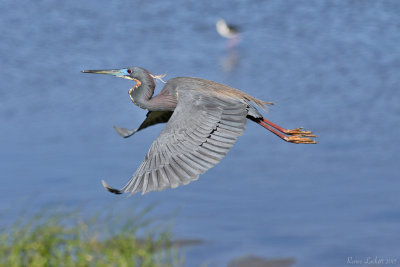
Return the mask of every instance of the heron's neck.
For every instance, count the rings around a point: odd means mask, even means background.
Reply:
[[[155,85],[154,81],[151,77],[147,77],[141,80],[135,79],[134,80],[137,84],[129,90],[129,94],[131,99],[133,103],[140,107],[144,109],[147,109],[148,103],[150,99],[154,93]]]
[[[152,97],[154,93],[155,87],[155,83],[153,78],[150,76],[140,80],[135,80],[138,83],[128,91],[132,102],[141,108],[151,111],[174,110],[176,106],[176,101],[168,93],[164,92],[164,90],[159,93],[156,97]]]

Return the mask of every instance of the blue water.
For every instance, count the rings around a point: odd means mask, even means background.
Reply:
[[[164,214],[179,209],[179,215],[174,219],[173,233],[180,238],[197,238],[205,241],[204,245],[186,249],[186,266],[224,266],[233,258],[251,254],[267,258],[294,257],[296,266],[345,266],[349,257],[364,260],[368,257],[393,258],[400,264],[400,158],[399,154],[400,98],[400,3],[396,1],[280,1],[158,1],[154,0],[132,1],[23,1],[4,1],[0,2],[0,128],[0,212],[8,218],[15,218],[27,198],[31,209],[38,209],[50,203],[62,203],[67,207],[81,206],[87,212],[105,207],[116,200],[121,214],[132,213],[131,206],[158,203],[153,215]],[[318,133],[319,145],[297,145],[285,143],[250,121],[245,133],[222,162],[189,185],[175,189],[127,198],[110,194],[102,188],[100,180],[105,179],[113,186],[122,186],[141,162],[150,144],[162,129],[162,125],[149,128],[128,139],[123,139],[114,132],[112,125],[131,128],[140,124],[146,113],[131,103],[127,93],[132,84],[128,81],[105,76],[81,74],[82,69],[117,68],[132,65],[142,66],[156,74],[167,73],[166,79],[178,76],[196,76],[228,84],[261,99],[277,103],[267,112],[267,118],[289,128],[303,126]],[[235,51],[228,52],[225,40],[215,32],[215,21],[221,17],[242,27],[242,40]]]

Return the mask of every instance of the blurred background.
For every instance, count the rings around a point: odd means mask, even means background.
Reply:
[[[81,207],[89,213],[117,201],[116,210],[129,215],[133,204],[147,205],[156,202],[155,215],[179,210],[172,227],[173,236],[202,240],[203,244],[185,249],[185,266],[226,266],[231,259],[246,255],[254,255],[267,258],[293,258],[296,266],[345,266],[349,257],[364,260],[368,257],[399,258],[400,212],[399,148],[400,84],[400,3],[396,1],[283,1],[279,0],[217,1],[163,1],[157,0],[125,1],[87,1],[2,1],[0,5],[0,82],[0,212],[5,222],[19,216],[24,198],[29,202],[28,210],[40,208],[50,203],[60,203],[66,207]],[[127,197],[113,195],[105,191],[100,182],[104,178],[111,186],[122,187],[141,162],[152,140],[158,136],[163,124],[149,128],[128,139],[121,138],[113,129],[113,125],[130,128],[138,127],[147,112],[133,105],[126,93],[133,84],[127,80],[79,73],[84,69],[101,69],[127,67],[132,65],[144,67],[154,74],[167,74],[165,80],[178,76],[195,76],[227,84],[261,99],[276,102],[265,114],[268,119],[288,128],[303,126],[318,135],[318,145],[297,145],[286,143],[252,122],[248,122],[246,131],[222,162],[189,185],[171,190]],[[220,17],[241,28],[241,40],[234,48],[228,48],[227,41],[216,32],[215,23]]]

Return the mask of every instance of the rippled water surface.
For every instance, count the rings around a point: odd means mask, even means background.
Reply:
[[[294,257],[296,266],[345,266],[349,257],[364,260],[368,257],[395,258],[400,262],[399,246],[400,228],[399,132],[400,110],[400,3],[396,1],[162,1],[154,0],[132,1],[2,1],[0,5],[1,54],[0,89],[0,213],[9,218],[16,217],[25,198],[34,209],[50,203],[61,203],[70,207],[79,206],[88,211],[99,209],[116,200],[121,213],[128,214],[132,205],[158,203],[154,214],[164,214],[180,209],[172,230],[177,237],[203,239],[204,245],[186,249],[187,266],[224,266],[233,258],[248,254],[271,258]],[[155,74],[167,73],[166,79],[178,76],[196,76],[228,84],[261,99],[277,103],[267,113],[269,119],[286,127],[304,126],[318,133],[319,145],[297,145],[285,143],[250,121],[245,133],[222,162],[202,176],[198,181],[177,189],[126,198],[109,194],[101,187],[100,180],[105,178],[112,186],[121,187],[136,169],[152,141],[162,129],[162,125],[149,128],[128,139],[121,139],[111,126],[134,127],[140,124],[146,113],[131,103],[126,91],[133,85],[127,80],[79,73],[84,69],[126,67],[132,65],[143,66]],[[225,40],[215,32],[215,21],[221,17],[242,27],[242,41],[234,51],[228,51]]]

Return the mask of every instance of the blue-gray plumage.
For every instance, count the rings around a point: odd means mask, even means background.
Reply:
[[[265,119],[257,109],[256,106],[263,108],[270,103],[255,98],[234,88],[212,81],[189,77],[181,77],[170,79],[158,95],[153,97],[155,86],[154,79],[159,78],[141,67],[131,67],[115,70],[87,70],[82,72],[87,73],[107,74],[135,81],[136,85],[128,91],[132,102],[140,107],[149,111],[145,120],[136,130],[114,127],[121,136],[128,137],[136,132],[154,124],[168,122],[160,134],[151,145],[142,163],[126,185],[120,190],[112,188],[103,181],[103,185],[108,191],[118,194],[127,192],[132,194],[141,191],[145,193],[155,190],[159,191],[168,188],[174,188],[180,185],[184,185],[196,179],[203,173],[217,164],[234,144],[239,136],[243,133],[247,119],[254,121],[288,142],[297,143],[317,143],[309,137],[315,137],[311,132],[301,129],[287,130]]]

